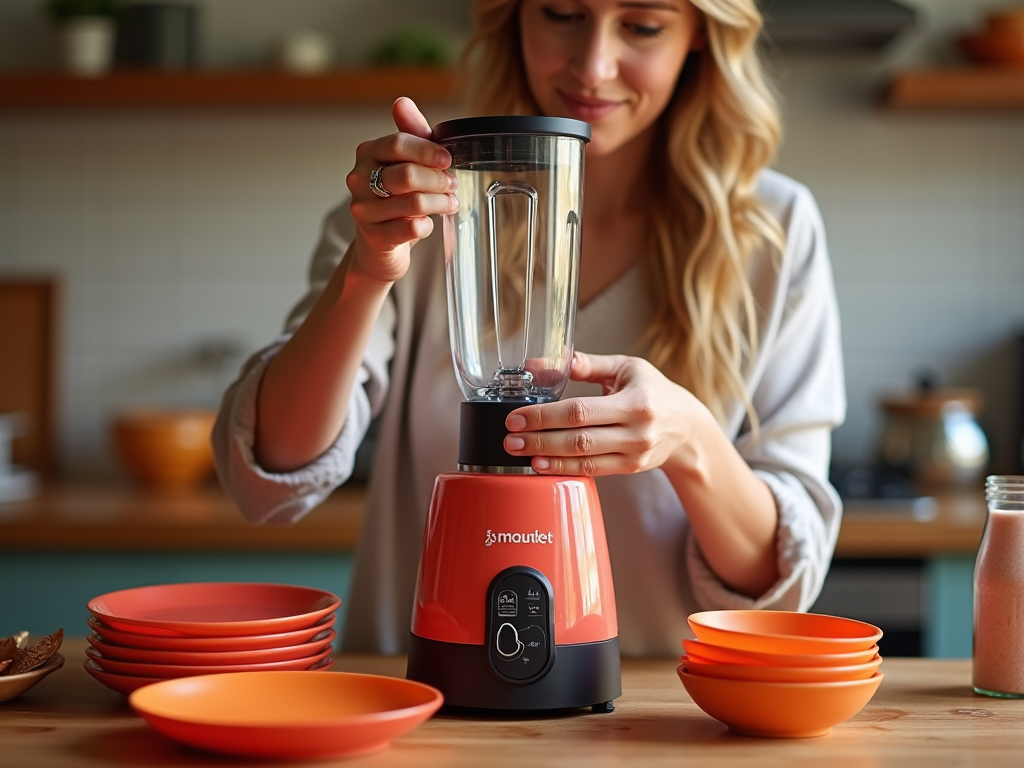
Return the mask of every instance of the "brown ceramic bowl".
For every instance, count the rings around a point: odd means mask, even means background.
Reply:
[[[136,409],[122,411],[116,414],[113,421],[113,436],[121,461],[135,479],[147,487],[168,490],[192,488],[207,478],[213,469],[211,434],[217,412],[211,410]]]
[[[1017,67],[1024,67],[1024,31],[1018,32],[1000,29],[990,29],[984,33],[967,35],[960,38],[960,45],[965,54],[971,59],[977,62],[994,66]]]

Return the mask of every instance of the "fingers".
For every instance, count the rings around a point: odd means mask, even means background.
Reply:
[[[392,116],[398,131],[408,133],[421,138],[428,139],[432,136],[432,130],[429,124],[413,100],[406,97],[399,97],[394,103],[392,109]]]
[[[411,99],[400,97],[392,106],[392,115],[397,129],[396,133],[360,144],[356,152],[357,164],[371,167],[408,162],[439,169],[448,168],[451,162],[451,157],[447,150],[431,141],[432,131],[425,118]]]
[[[628,474],[643,470],[631,468],[624,455],[616,454],[605,454],[601,455],[577,458],[539,457],[533,459],[531,466],[537,473],[546,475],[581,476],[593,477],[620,474]]]
[[[512,432],[578,428],[588,426],[611,425],[621,423],[623,415],[623,403],[614,401],[610,398],[590,397],[579,397],[551,403],[522,407],[512,412],[506,419],[506,427]]]
[[[454,193],[457,187],[456,177],[444,171],[452,161],[446,150],[430,141],[431,129],[425,118],[412,100],[402,97],[394,103],[392,111],[397,133],[360,144],[356,152],[356,164],[345,180],[351,194],[351,207],[354,217],[361,228],[371,228],[376,225],[387,224],[386,230],[409,229],[408,225],[392,226],[395,220],[453,213],[458,207],[458,201]],[[380,197],[371,187],[370,178],[375,169],[380,169],[379,183],[390,195]]]
[[[434,170],[414,163],[403,163],[383,166],[380,175],[380,182],[393,197],[416,193],[426,193],[443,194],[454,193],[457,186],[454,176],[443,171]],[[370,193],[370,174],[373,169],[357,166],[350,175],[348,182],[350,186],[359,189],[360,193]],[[350,190],[355,193],[356,189]]]
[[[654,441],[646,430],[621,426],[610,426],[571,430],[554,430],[542,432],[512,433],[506,436],[503,447],[511,454],[541,456],[547,458],[556,457],[579,458],[588,457],[593,458],[605,454],[644,454],[652,449]]]

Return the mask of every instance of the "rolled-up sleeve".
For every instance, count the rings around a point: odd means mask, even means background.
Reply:
[[[776,543],[779,580],[758,599],[731,591],[711,572],[691,532],[687,545],[687,567],[696,600],[703,609],[756,608],[803,611],[809,609],[819,594],[833,554],[841,521],[842,503],[828,480],[832,432],[845,419],[846,403],[838,308],[821,215],[809,191],[802,186],[786,214],[787,246],[776,298],[777,312],[763,341],[762,356],[750,397],[761,424],[757,436],[745,425],[734,444],[753,471],[765,482],[774,497],[778,513]]]
[[[274,356],[302,323],[340,262],[353,236],[352,222],[345,205],[328,214],[309,272],[309,290],[287,319],[284,332],[269,346],[259,351],[246,362],[238,378],[227,390],[222,401],[212,438],[218,477],[223,487],[234,500],[247,520],[253,523],[285,524],[295,521],[317,506],[337,487],[351,476],[357,451],[372,419],[381,410],[388,386],[388,364],[393,354],[394,307],[390,300],[385,303],[374,329],[348,405],[346,420],[335,442],[320,456],[309,465],[287,473],[268,472],[259,465],[254,456],[257,400],[260,385],[267,367]]]

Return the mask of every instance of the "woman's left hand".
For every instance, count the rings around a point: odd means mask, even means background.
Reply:
[[[539,473],[592,476],[643,472],[696,454],[696,447],[692,443],[696,420],[712,416],[691,392],[671,381],[649,362],[641,358],[618,355],[592,355],[576,352],[572,361],[571,380],[601,384],[604,397],[583,397],[519,408],[507,417],[506,426],[510,432],[503,443],[507,452],[514,455],[533,455],[532,468]]]

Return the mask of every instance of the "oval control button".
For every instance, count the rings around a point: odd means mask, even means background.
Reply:
[[[495,641],[497,650],[501,656],[507,659],[512,659],[518,656],[522,651],[524,647],[520,641],[518,636],[518,632],[512,624],[506,622],[499,627]]]

